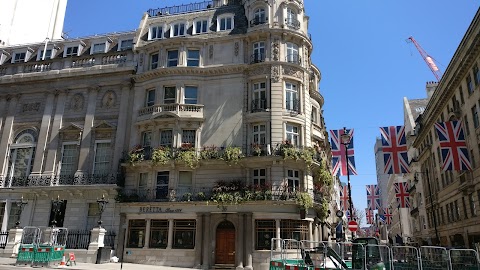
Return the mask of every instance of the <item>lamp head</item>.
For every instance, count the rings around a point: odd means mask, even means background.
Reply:
[[[344,126],[343,133],[340,137],[341,137],[342,144],[347,145],[349,144],[351,139],[351,135],[347,132],[346,128]]]

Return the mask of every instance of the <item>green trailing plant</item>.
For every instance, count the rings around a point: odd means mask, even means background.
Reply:
[[[183,194],[183,197],[184,201],[190,201],[192,198],[192,193],[188,192],[187,192]]]
[[[325,161],[321,162],[321,166],[316,169],[313,174],[314,180],[313,178],[314,184],[314,189],[316,192],[325,193],[329,194],[331,191],[333,187],[333,178],[332,174],[328,168]]]
[[[263,147],[259,144],[255,143],[251,145],[252,153],[253,155],[257,156],[261,156],[263,151],[262,148]]]
[[[193,148],[186,150],[182,150],[177,153],[176,160],[184,162],[186,165],[193,169],[197,168],[199,163],[199,158],[197,155],[197,154]]]
[[[154,149],[152,153],[152,163],[156,164],[160,164],[164,165],[171,161],[172,159],[172,153],[170,148],[164,147],[161,147]]]
[[[318,218],[322,221],[325,221],[329,214],[329,204],[326,198],[322,198],[319,203],[315,205],[314,209]]]
[[[313,207],[313,199],[311,195],[309,193],[305,192],[297,192],[295,196],[295,200],[297,204],[298,206],[299,204],[300,209],[308,210],[308,209]]]
[[[228,163],[229,164],[237,164],[240,159],[244,157],[242,153],[242,151],[240,147],[236,147],[228,146],[224,151],[222,159]]]
[[[135,164],[144,160],[144,156],[143,147],[139,145],[138,145],[129,151],[127,161],[133,166],[135,166]]]
[[[204,201],[206,200],[206,196],[204,192],[198,192],[196,195],[196,199],[199,201]]]
[[[220,154],[218,148],[214,146],[205,146],[207,147],[203,147],[203,148],[200,152],[200,158],[205,160],[208,159],[218,159],[220,158]]]
[[[306,165],[310,168],[314,162],[314,158],[316,153],[314,148],[308,147],[301,149],[299,151],[300,158],[305,161]]]

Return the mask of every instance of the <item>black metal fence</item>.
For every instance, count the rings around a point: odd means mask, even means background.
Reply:
[[[115,231],[107,231],[104,238],[104,246],[107,247],[112,247],[110,248],[114,249],[116,233]]]
[[[88,248],[90,241],[91,232],[88,230],[69,230],[67,239],[66,244],[66,248],[69,249],[88,249]]]
[[[7,231],[1,231],[0,234],[0,247],[1,249],[5,249],[5,247],[7,243],[9,232]]]

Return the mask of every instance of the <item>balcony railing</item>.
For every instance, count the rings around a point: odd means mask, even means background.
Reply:
[[[264,111],[267,109],[267,100],[265,99],[253,99],[251,105],[251,112],[255,112]]]
[[[265,53],[256,53],[252,54],[250,58],[250,62],[251,64],[264,62],[266,57]]]
[[[294,99],[292,100],[287,100],[286,103],[286,109],[292,112],[295,112],[300,113],[300,100],[298,99]]]
[[[149,115],[153,115],[164,112],[171,112],[176,114],[180,116],[180,117],[185,116],[194,116],[203,117],[203,105],[195,104],[182,104],[172,103],[170,104],[159,104],[148,107],[143,108],[139,110],[139,116]]]
[[[23,72],[26,73],[39,72],[43,72],[50,71],[51,69],[52,62],[45,62],[47,63],[35,64],[29,64],[24,66],[24,68]]]
[[[209,9],[218,6],[217,2],[220,2],[218,1],[203,1],[205,2],[192,3],[175,6],[162,8],[150,9],[146,12],[148,13],[150,17],[169,16],[171,15],[189,13],[201,11]]]
[[[295,54],[288,54],[286,57],[286,62],[300,65],[301,63],[301,58],[299,54],[297,53],[293,53]]]
[[[285,19],[285,22],[288,27],[297,30],[300,28],[300,21],[295,18],[287,18],[289,19]]]
[[[268,21],[268,17],[257,17],[253,19],[250,22],[250,27],[256,26],[257,25],[266,24]]]
[[[117,175],[113,174],[108,174],[106,175],[45,175],[35,176],[13,177],[5,177],[0,180],[0,187],[34,187],[61,186],[65,186],[102,185],[117,185]]]

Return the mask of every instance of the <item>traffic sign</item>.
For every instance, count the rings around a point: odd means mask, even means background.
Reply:
[[[348,229],[352,232],[356,232],[358,229],[358,225],[356,221],[353,220],[349,222],[348,225]]]

